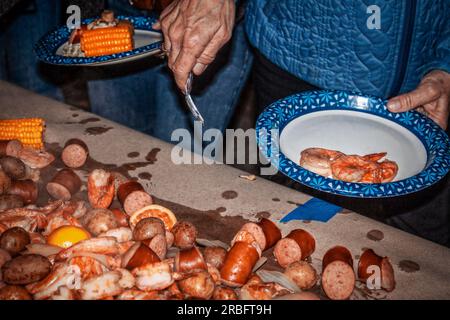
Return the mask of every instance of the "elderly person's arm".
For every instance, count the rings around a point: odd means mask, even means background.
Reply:
[[[161,29],[164,35],[164,47],[168,54],[168,62],[169,68],[173,71],[176,82],[179,88],[183,90],[187,80],[189,72],[199,75],[204,72],[207,67],[215,58],[219,50],[230,40],[235,21],[235,0],[175,0],[163,11],[160,17],[160,21],[153,27],[157,29]]]

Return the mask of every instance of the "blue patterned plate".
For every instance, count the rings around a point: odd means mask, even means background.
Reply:
[[[273,103],[259,117],[256,126],[258,146],[263,155],[280,171],[292,179],[315,189],[344,196],[370,198],[392,197],[412,193],[426,188],[436,183],[448,173],[450,166],[450,141],[446,133],[432,121],[418,112],[394,113],[389,112],[386,107],[386,100],[370,96],[363,96],[351,93],[338,91],[311,91],[290,96]],[[379,184],[350,183],[324,177],[311,172],[299,166],[300,152],[309,147],[320,147],[338,150],[348,154],[365,154],[379,152],[387,152],[387,158],[397,162],[399,170],[394,182]]]
[[[152,29],[152,25],[157,19],[153,17],[135,16],[117,16],[118,19],[131,21],[135,29],[134,42],[135,40],[135,49],[120,53],[110,55],[95,57],[67,57],[62,55],[62,47],[67,41],[71,32],[66,26],[60,27],[48,33],[40,39],[34,48],[38,59],[46,63],[60,65],[96,66],[103,65],[126,62],[157,54],[160,52],[162,41],[162,36],[160,32]],[[86,24],[92,22],[95,18],[87,19],[82,22]]]

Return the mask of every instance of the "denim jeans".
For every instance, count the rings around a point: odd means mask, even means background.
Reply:
[[[38,62],[33,50],[34,44],[46,33],[60,24],[60,1],[44,0],[26,0],[18,4],[16,8],[4,16],[0,22],[0,79],[9,81],[25,88],[56,99],[62,100],[62,94],[58,86],[62,79],[61,75],[66,71],[64,67],[60,67],[43,64]]]
[[[186,106],[182,95],[176,86],[171,72],[164,61],[157,58],[147,58],[143,60],[110,67],[103,67],[87,70],[89,80],[88,85],[92,111],[97,114],[166,141],[170,141],[172,132],[179,128],[193,129],[193,118]],[[209,66],[203,75],[195,78],[192,94],[194,100],[205,120],[204,130],[211,128],[216,128],[223,131],[228,124],[244,84],[250,73],[252,59],[252,55],[246,39],[242,22],[235,27],[233,39],[222,49],[213,64]],[[108,2],[111,9],[118,13],[127,14],[137,14],[141,13],[129,6],[128,0],[117,0]]]

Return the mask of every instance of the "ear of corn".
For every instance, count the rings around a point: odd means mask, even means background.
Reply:
[[[28,146],[37,149],[41,149],[44,147],[43,142],[43,135],[45,127],[45,123],[43,119],[39,118],[25,118],[23,119],[12,119],[0,120],[0,140],[17,140],[21,141],[24,146]]]
[[[128,26],[118,26],[114,27],[101,28],[83,31],[81,38],[81,49],[84,53],[86,57],[99,56],[106,55],[128,51],[133,49],[132,32]]]

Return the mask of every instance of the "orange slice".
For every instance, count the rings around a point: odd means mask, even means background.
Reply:
[[[61,226],[53,231],[47,238],[47,243],[53,245],[58,246],[63,248],[67,248],[79,242],[90,238],[90,234],[84,229],[79,227],[73,226]]]
[[[177,220],[173,212],[169,209],[159,205],[150,205],[145,207],[144,207],[137,211],[132,214],[129,220],[130,227],[133,229],[139,221],[145,218],[153,217],[158,218],[162,220],[165,226],[166,230],[170,231],[173,227],[177,221]]]

